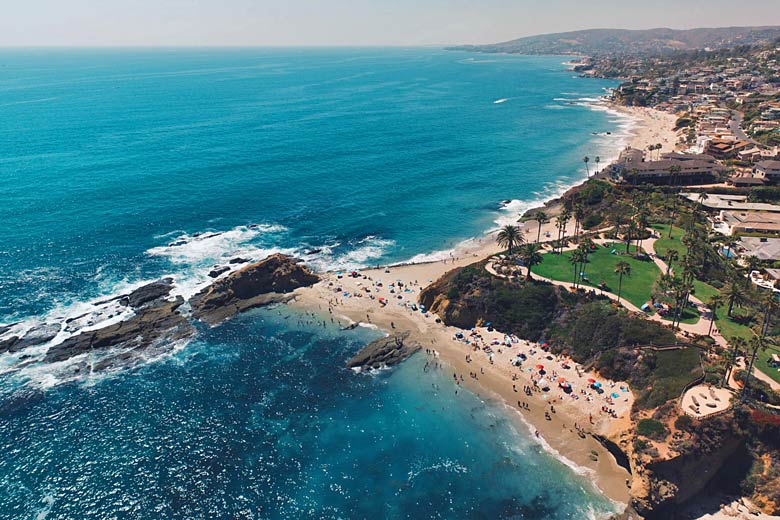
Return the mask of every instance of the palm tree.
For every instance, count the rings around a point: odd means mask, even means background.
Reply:
[[[573,211],[575,222],[575,233],[574,231],[575,237],[579,232],[581,227],[582,221],[585,216],[585,212],[584,208],[581,204],[577,204],[574,208],[574,213]]]
[[[708,332],[708,336],[711,337],[714,324],[716,316],[717,309],[723,305],[723,300],[721,296],[717,294],[710,297],[707,303],[711,313],[711,320]]]
[[[526,280],[529,281],[532,279],[531,271],[533,266],[542,263],[543,257],[540,251],[540,245],[533,243],[526,243],[520,250],[519,255],[522,262],[527,268]]]
[[[626,243],[626,254],[630,254],[630,246],[632,241],[634,237],[638,235],[638,228],[636,222],[633,220],[629,220],[625,227],[624,234],[624,239]]]
[[[756,358],[759,350],[766,350],[767,345],[763,336],[755,336],[750,339],[749,344],[751,351],[751,356],[744,382],[741,397],[744,402],[749,388],[750,380]]]
[[[622,290],[622,284],[623,276],[630,276],[631,270],[631,266],[628,262],[620,260],[615,266],[614,273],[618,274],[619,278],[618,297],[617,302],[620,303],[621,296]]]
[[[541,230],[542,225],[550,222],[549,216],[543,211],[538,211],[533,218],[537,221],[538,225],[537,244],[540,242]]]
[[[727,259],[731,259],[731,252],[732,248],[736,246],[738,242],[735,238],[731,237],[729,237],[724,241],[724,245],[727,247],[725,255]]]
[[[586,256],[583,251],[579,249],[573,251],[570,257],[570,261],[573,265],[574,272],[573,285],[576,290],[578,283],[578,279],[581,273],[580,264],[584,264],[586,260]]]
[[[643,211],[638,214],[637,219],[637,227],[638,232],[637,237],[638,241],[637,245],[638,249],[641,249],[643,238],[642,238],[649,224],[649,220],[648,216],[646,212]]]
[[[745,287],[748,288],[751,280],[750,274],[755,270],[758,265],[759,261],[755,255],[750,255],[746,260],[747,265],[746,267],[747,271],[747,275],[745,279]]]
[[[662,149],[662,145],[661,143],[657,143],[655,146],[655,148],[657,151],[658,152],[656,156],[657,160],[660,160],[660,152]]]
[[[733,337],[727,342],[734,347],[728,359],[729,364],[727,368],[724,372],[724,376],[721,387],[727,384],[729,375],[733,369],[736,364],[740,349],[744,349],[747,345],[746,341],[740,337]]]
[[[723,297],[728,303],[728,309],[727,314],[730,318],[732,315],[734,305],[740,305],[744,303],[746,299],[746,295],[742,286],[734,281],[729,281],[723,288],[721,293]]]
[[[681,171],[681,167],[679,165],[675,164],[671,166],[670,166],[669,170],[670,176],[670,185],[672,186],[676,184],[676,180],[677,176]]]
[[[511,225],[505,225],[498,233],[496,239],[499,246],[507,248],[510,256],[512,253],[513,247],[525,242],[519,227]]]
[[[666,274],[669,275],[672,267],[672,263],[679,258],[679,253],[675,248],[671,248],[666,251],[665,259],[667,263],[667,267]]]
[[[586,168],[586,172],[588,178],[590,176],[588,164],[590,160],[591,159],[587,156],[586,155],[583,159],[583,163],[584,161]]]
[[[704,201],[708,199],[708,196],[706,192],[701,192],[698,197],[697,199],[699,204],[699,208],[700,212],[703,208],[703,205]]]
[[[599,164],[601,160],[599,156],[596,156],[594,160],[596,166],[595,167],[595,168],[598,173]]]

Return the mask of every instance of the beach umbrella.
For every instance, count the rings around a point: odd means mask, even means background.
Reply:
[[[567,380],[563,377],[559,377],[558,380],[559,383],[565,383],[566,381]]]
[[[596,383],[596,380],[591,378],[590,378],[586,381],[591,384]]]
[[[611,395],[613,398],[618,398],[621,396],[618,394],[613,392]]]
[[[540,370],[543,370],[544,369],[544,365],[540,364],[536,365],[536,368]]]
[[[599,382],[595,382],[594,384],[593,382],[593,386],[597,388],[599,388],[603,385]]]
[[[548,388],[549,386],[549,384],[547,380],[543,378],[542,378],[537,383],[540,388]]]
[[[542,347],[547,347],[549,346],[548,343],[544,343],[543,342]]]

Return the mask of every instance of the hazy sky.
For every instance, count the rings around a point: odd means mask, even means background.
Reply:
[[[599,27],[630,28],[670,27],[681,28],[735,25],[780,25],[780,0],[380,0],[0,0],[0,46],[37,46],[60,45],[89,46],[124,45],[413,45],[496,42],[534,34]]]

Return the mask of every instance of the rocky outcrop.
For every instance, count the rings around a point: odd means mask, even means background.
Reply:
[[[408,333],[404,333],[390,336],[378,339],[370,343],[347,362],[347,367],[359,369],[377,369],[385,367],[393,366],[403,361],[422,348],[418,343],[410,341]]]
[[[212,325],[220,322],[240,312],[276,301],[280,301],[280,296],[293,291],[298,288],[312,285],[320,279],[298,260],[285,255],[276,254],[256,263],[248,265],[215,282],[189,300],[193,317]]]
[[[170,293],[173,287],[173,278],[165,278],[140,287],[129,294],[120,298],[120,303],[133,308],[139,308],[148,303],[158,299],[167,297]]]
[[[50,347],[44,359],[45,362],[60,362],[87,352],[99,351],[111,348],[120,351],[137,353],[151,346],[164,343],[170,346],[175,341],[189,337],[194,333],[194,328],[186,318],[181,315],[178,309],[184,302],[183,298],[178,297],[172,301],[159,298],[137,309],[135,315],[125,321],[94,330],[83,332],[69,338],[59,344]]]

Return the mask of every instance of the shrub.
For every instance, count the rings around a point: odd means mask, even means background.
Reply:
[[[690,416],[683,414],[678,417],[675,421],[675,426],[678,430],[682,430],[687,431],[691,426],[694,420]]]
[[[654,419],[641,419],[638,423],[636,432],[640,435],[653,439],[661,440],[666,437],[667,430],[664,424]]]

